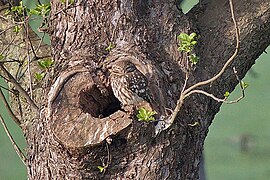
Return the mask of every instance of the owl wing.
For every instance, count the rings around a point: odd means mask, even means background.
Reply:
[[[138,72],[133,72],[133,75],[127,77],[128,79],[128,84],[129,88],[132,92],[136,94],[140,97],[142,98],[149,103],[151,102],[150,89],[149,91],[148,85],[148,81],[147,79],[141,72],[137,71]]]

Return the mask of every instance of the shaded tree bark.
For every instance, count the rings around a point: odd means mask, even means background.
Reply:
[[[40,112],[39,118],[34,120],[26,129],[26,138],[29,146],[27,166],[29,179],[197,179],[200,158],[203,148],[204,141],[211,123],[221,104],[209,98],[202,95],[195,94],[187,98],[173,125],[168,129],[154,136],[155,124],[136,121],[135,115],[122,111],[118,100],[114,97],[108,81],[110,63],[120,57],[124,57],[135,63],[142,72],[147,76],[156,101],[155,107],[159,114],[165,114],[165,109],[174,109],[185,79],[183,69],[185,56],[177,51],[177,40],[176,36],[182,32],[196,32],[201,35],[196,51],[200,58],[200,62],[190,74],[188,86],[209,78],[217,73],[232,54],[235,48],[235,33],[229,7],[229,0],[203,1],[203,7],[196,6],[186,15],[178,10],[174,0],[137,1],[119,0],[111,1],[105,0],[79,1],[67,6],[59,1],[52,0],[51,25],[52,56],[56,64],[51,75],[51,80],[47,87],[46,102]],[[236,18],[240,31],[240,50],[237,57],[222,76],[216,81],[209,85],[203,87],[203,89],[220,97],[227,91],[231,92],[238,83],[233,72],[232,67],[237,69],[239,77],[243,78],[258,57],[270,43],[270,2],[266,0],[258,0],[251,2],[247,0],[234,1]],[[105,50],[111,42],[115,46],[110,52]],[[99,172],[98,165],[105,168],[103,172]],[[196,126],[188,126],[196,122],[200,124]]]

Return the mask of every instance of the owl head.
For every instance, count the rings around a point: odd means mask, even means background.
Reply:
[[[114,62],[111,68],[111,72],[115,74],[120,75],[127,74],[135,71],[136,70],[137,70],[136,66],[131,62],[128,60],[120,60],[115,62]]]

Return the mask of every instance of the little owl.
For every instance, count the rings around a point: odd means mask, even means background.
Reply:
[[[148,87],[148,81],[146,77],[139,71],[133,63],[128,60],[119,60],[113,63],[112,65],[110,77],[110,81],[112,89],[112,90],[115,96],[122,104],[122,106],[136,106],[141,103],[146,101],[146,102],[150,103],[151,96],[150,95]]]

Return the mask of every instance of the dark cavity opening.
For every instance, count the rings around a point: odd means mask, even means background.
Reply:
[[[95,85],[94,87],[87,89],[82,89],[79,93],[79,105],[83,112],[91,114],[93,117],[100,118],[104,118],[109,116],[117,111],[121,109],[121,104],[118,99],[114,96],[112,90],[109,90],[108,96],[103,95],[100,91]]]

